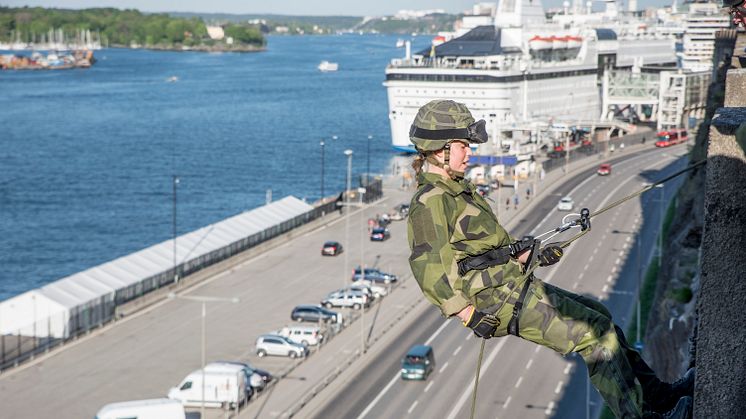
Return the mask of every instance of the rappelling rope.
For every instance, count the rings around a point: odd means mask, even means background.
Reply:
[[[634,193],[618,200],[601,209],[589,214],[588,219],[592,218],[605,212],[619,205],[652,189],[658,185],[662,184],[680,175],[705,164],[708,160],[704,159],[694,163],[683,169],[654,183],[653,183]],[[476,407],[477,391],[481,367],[486,339],[482,339],[478,358],[472,398],[470,419],[474,419]],[[523,280],[516,283],[511,292],[512,293],[518,288],[518,284],[522,284],[529,279],[539,265],[537,260],[527,269],[523,276]],[[566,248],[572,243],[590,231],[590,226],[568,240],[561,243],[560,247]],[[579,219],[567,226],[567,229],[581,226]],[[562,228],[557,228],[541,235],[542,236],[556,231],[558,234]],[[500,311],[508,299],[506,298],[495,313]]]

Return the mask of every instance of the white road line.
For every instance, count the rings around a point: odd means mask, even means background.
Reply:
[[[607,278],[606,282],[609,283],[613,280],[613,275],[609,275]]]
[[[463,406],[471,395],[474,384],[473,380],[471,380],[470,384],[464,391],[458,401],[454,406],[450,412],[446,419],[455,419]],[[480,371],[480,378],[482,377],[496,357],[499,352],[508,340],[506,339],[501,339],[500,343],[497,346],[489,356],[485,363],[482,367]]]
[[[504,409],[507,408],[507,407],[512,399],[512,396],[508,396],[508,397],[504,403],[503,406]]]
[[[467,333],[467,335],[465,339],[467,341],[471,339],[472,335],[472,333]]]
[[[411,414],[414,409],[418,403],[417,399],[410,407],[407,412],[409,414]]]
[[[460,351],[461,350],[463,345],[461,345],[453,352],[453,356],[457,355]]]
[[[444,328],[448,325],[448,322],[443,322],[443,323],[428,339],[425,343],[425,345],[429,345],[434,339],[437,335],[441,333]]]
[[[526,366],[526,369],[529,369],[531,367],[533,362],[533,358],[531,359],[530,359]]]
[[[566,376],[569,373],[572,367],[572,364],[567,364],[563,372]]]
[[[440,368],[439,373],[442,373],[447,367],[449,363],[447,362]]]
[[[615,262],[615,265],[619,265],[621,261],[620,257],[619,259],[618,257]]]
[[[628,244],[631,240],[631,237],[629,236],[626,237],[626,241]]]
[[[601,239],[602,242],[605,241],[606,237],[608,236],[606,235],[608,234],[604,233]]]
[[[608,289],[608,285],[604,285],[604,287],[602,289],[602,293],[606,293]]]
[[[368,406],[361,413],[356,419],[361,419],[365,417],[373,408],[400,377],[400,372],[397,372],[386,386]],[[447,326],[448,322],[444,322],[428,339],[425,343],[425,346],[432,342],[437,335]],[[468,340],[468,338],[471,334],[466,336]]]
[[[563,383],[563,381],[559,381],[557,385],[554,390],[555,394],[559,394],[559,393],[561,390]]]
[[[515,388],[517,388],[521,385],[523,378],[521,375],[515,385]]]
[[[588,269],[589,265],[589,263],[586,263],[583,269],[583,271],[586,271]]]
[[[611,273],[613,274],[616,273],[617,267],[618,266],[613,266],[612,269]]]
[[[580,274],[578,279],[582,279],[584,275],[585,272],[581,272],[581,274]]]
[[[594,251],[593,252],[594,256],[598,251],[598,247],[595,247]]]
[[[544,413],[547,415],[550,415],[552,412],[554,408],[555,402],[553,401],[551,401],[548,406]]]
[[[427,393],[430,388],[431,388],[434,383],[434,381],[430,381],[430,382],[426,387],[424,390],[425,393]]]
[[[538,353],[539,349],[540,351],[541,346],[536,346],[534,350],[534,353]]]
[[[593,255],[591,255],[588,260],[590,261],[588,262],[592,262],[594,258],[595,254]]]
[[[573,286],[573,289],[577,289],[578,285],[578,282],[575,282]]]

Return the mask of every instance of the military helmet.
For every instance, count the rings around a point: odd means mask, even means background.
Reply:
[[[462,139],[474,144],[487,142],[487,134],[484,120],[475,121],[471,113],[465,105],[451,100],[433,100],[420,108],[411,126],[409,135],[411,141],[419,151],[436,151],[445,147],[451,140]]]

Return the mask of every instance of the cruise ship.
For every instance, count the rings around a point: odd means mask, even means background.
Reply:
[[[618,10],[615,0],[606,0],[605,12],[590,12],[590,1],[584,6],[577,0],[571,9],[566,1],[564,10],[548,19],[540,0],[500,0],[498,4],[483,3],[475,6],[472,14],[464,16],[460,30],[453,38],[411,55],[409,47],[404,58],[392,60],[385,70],[393,148],[400,151],[415,152],[408,137],[409,127],[419,107],[433,99],[446,98],[465,103],[477,119],[486,119],[493,140],[501,129],[534,121],[554,122],[598,119],[601,115],[601,80],[606,69],[651,66],[674,68],[676,64],[675,41],[673,36],[660,33],[633,13],[626,13]]]

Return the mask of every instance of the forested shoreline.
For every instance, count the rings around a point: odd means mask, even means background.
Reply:
[[[172,17],[166,14],[147,14],[134,10],[120,10],[112,8],[105,8],[74,10],[34,7],[14,8],[0,7],[0,43],[14,44],[12,43],[31,44],[49,42],[60,37],[75,39],[83,33],[92,38],[103,46],[135,48],[172,49],[243,51],[262,50],[267,43],[258,26],[239,23],[229,23],[221,26],[223,34],[222,39],[215,39],[209,35],[207,26],[203,20],[197,17],[187,18]]]

